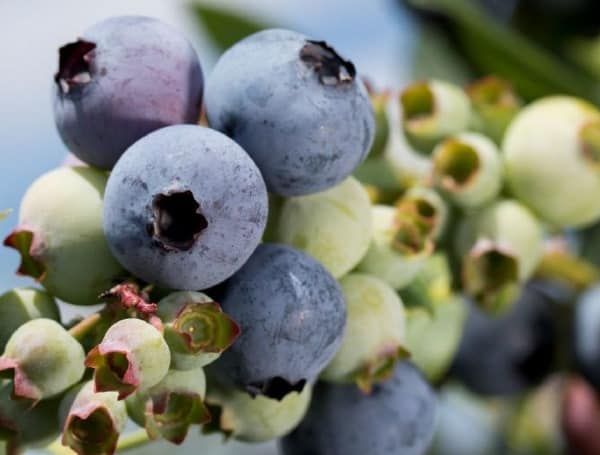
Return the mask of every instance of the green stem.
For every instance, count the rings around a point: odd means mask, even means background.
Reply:
[[[582,290],[597,282],[600,277],[600,270],[591,263],[583,259],[562,251],[553,251],[545,253],[535,273],[536,277],[550,279],[559,281],[570,286],[576,290]]]
[[[79,340],[83,339],[91,330],[93,330],[102,319],[102,313],[94,313],[79,322],[74,326],[69,329],[69,333],[75,338]]]

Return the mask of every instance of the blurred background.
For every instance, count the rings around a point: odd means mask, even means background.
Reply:
[[[378,89],[401,89],[415,79],[440,78],[464,85],[484,75],[495,74],[511,82],[519,95],[528,101],[550,93],[574,94],[600,105],[600,2],[593,0],[240,0],[201,1],[194,3],[171,0],[105,0],[101,2],[22,0],[0,0],[0,131],[2,182],[0,189],[0,210],[10,208],[17,210],[24,191],[35,178],[64,161],[66,150],[54,127],[50,97],[58,56],[57,50],[63,43],[71,41],[92,24],[109,16],[131,14],[152,16],[179,27],[195,45],[207,76],[222,50],[246,35],[263,28],[278,26],[297,30],[315,38],[327,40],[342,54],[353,61],[361,74]],[[442,405],[435,453],[456,455],[494,453],[560,453],[563,449],[558,427],[559,379],[541,376],[508,400],[480,397],[464,386],[450,382],[439,392]],[[275,454],[275,445],[243,446],[235,442],[222,446],[219,437],[202,438],[200,442],[194,436],[185,445],[190,453],[231,454]],[[0,252],[0,292],[18,285],[29,285],[30,281],[13,275],[19,261],[15,252],[3,248]],[[164,453],[171,448],[160,442],[141,449],[145,454]],[[16,221],[17,212],[13,212],[8,221],[0,225],[0,237],[4,238]],[[66,315],[78,314],[67,308]]]

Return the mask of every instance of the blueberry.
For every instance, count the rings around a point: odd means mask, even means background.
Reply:
[[[358,77],[353,64],[343,59],[325,42],[313,41],[298,33],[282,30],[266,30],[250,36],[235,45],[222,56],[208,82],[206,105],[209,124],[233,138],[249,153],[260,169],[271,192],[285,196],[301,195],[321,191],[340,183],[361,163],[368,153],[374,138],[375,128],[374,116],[366,89]]]
[[[598,390],[600,389],[600,287],[595,286],[583,294],[580,298],[577,303],[574,322],[574,349],[578,368],[588,381],[592,385]]]
[[[111,251],[124,267],[139,278],[166,288],[186,290],[205,289],[226,279],[242,266],[260,241],[266,222],[268,209],[266,188],[258,170],[246,153],[236,144],[221,133],[200,126],[176,125],[153,132],[130,147],[114,168],[106,188],[104,211],[104,229]]]
[[[173,124],[196,123],[199,118],[204,84],[200,63],[194,49],[185,37],[175,29],[157,20],[145,17],[123,16],[108,19],[94,25],[77,41],[67,44],[60,49],[59,68],[55,76],[54,103],[55,122],[63,140],[72,153],[85,162],[100,168],[111,169],[122,153],[137,140],[156,129]]]
[[[241,336],[214,364],[214,371],[218,377],[225,378],[254,395],[261,394],[281,400],[290,391],[301,391],[306,383],[312,383],[333,357],[342,342],[346,320],[346,312],[343,294],[338,284],[325,268],[305,253],[287,246],[275,244],[261,244],[250,259],[229,281],[222,302],[223,310],[241,326]]]
[[[520,298],[512,305],[507,313],[494,317],[486,314],[476,306],[471,306],[458,353],[453,368],[456,375],[472,390],[479,394],[499,396],[506,396],[516,394],[539,384],[552,372],[556,358],[557,338],[557,330],[551,308],[553,298],[549,294],[547,288],[539,283],[526,285]]]
[[[307,415],[297,429],[281,441],[282,455],[388,455],[392,454],[413,455],[424,454],[430,443],[434,431],[437,407],[437,399],[431,388],[412,364],[404,362],[398,364],[390,381],[376,385],[370,395],[365,395],[352,385],[330,385],[322,382],[315,387],[311,404]]]

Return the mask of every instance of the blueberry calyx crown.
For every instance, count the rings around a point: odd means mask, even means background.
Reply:
[[[85,40],[79,39],[78,41],[64,45],[59,50],[59,68],[54,78],[63,93],[66,94],[73,88],[81,86],[90,82],[92,78],[90,66],[91,57],[90,53],[96,48],[96,44]]]
[[[313,68],[319,76],[319,81],[325,85],[340,85],[350,83],[354,80],[356,73],[355,67],[353,63],[344,59],[330,46],[324,41],[317,41],[307,40],[300,52],[300,58],[306,65]]]
[[[253,397],[260,394],[273,399],[280,401],[289,393],[294,392],[301,393],[307,381],[303,379],[293,383],[281,377],[277,376],[261,382],[249,384],[246,387],[247,392]]]
[[[152,222],[148,227],[149,233],[158,244],[167,251],[185,251],[191,248],[203,230],[208,226],[208,222],[202,213],[199,204],[190,190],[156,194],[153,198],[152,205]]]

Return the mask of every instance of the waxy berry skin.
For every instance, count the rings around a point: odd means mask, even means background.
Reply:
[[[186,38],[176,29],[155,19],[138,16],[122,16],[108,19],[96,24],[83,33],[82,38],[61,48],[58,71],[55,76],[54,103],[55,122],[61,137],[72,153],[85,162],[99,168],[110,169],[130,145],[152,131],[173,124],[196,123],[199,118],[204,84],[202,70],[195,50]]]
[[[366,395],[353,385],[333,385],[325,383],[318,384],[314,390],[310,408],[305,418],[295,430],[281,441],[281,454],[286,455],[389,455],[393,454],[412,455],[421,455],[425,453],[433,436],[437,411],[437,399],[435,393],[416,368],[411,363],[403,362],[397,365],[392,380],[375,385],[371,393]]]
[[[303,195],[324,190],[342,181],[363,161],[370,149],[375,133],[374,115],[367,92],[352,63],[343,59],[324,42],[312,41],[301,34],[278,29],[259,32],[237,43],[222,56],[208,81],[206,102],[209,125],[231,137],[245,149],[260,168],[270,192],[285,196]]]
[[[221,303],[224,312],[239,324],[241,331],[240,338],[211,365],[218,376],[222,376],[252,394],[262,394],[272,398],[280,399],[293,390],[300,391],[308,383],[312,383],[333,357],[342,342],[346,321],[346,311],[344,299],[340,286],[324,267],[303,252],[287,246],[276,244],[261,244],[248,261],[228,282]]]
[[[188,290],[201,290],[215,285],[228,278],[243,265],[259,243],[266,224],[268,208],[267,194],[264,182],[257,168],[245,152],[234,142],[219,132],[199,126],[176,125],[152,133],[131,146],[117,164],[110,176],[105,193],[104,212],[104,230],[111,251],[126,269],[143,280],[169,289]]]

